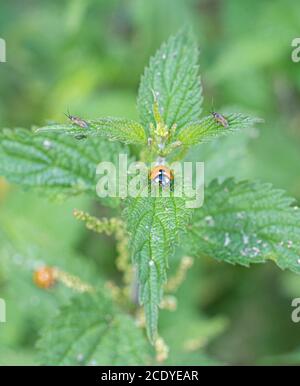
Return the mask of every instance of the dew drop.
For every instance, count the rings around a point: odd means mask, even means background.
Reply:
[[[290,240],[288,240],[287,245],[287,246],[289,249],[293,246],[293,242]]]
[[[228,233],[225,234],[224,246],[226,247],[230,244],[231,240]]]
[[[52,147],[52,142],[50,140],[46,139],[43,141],[43,144],[44,148],[48,150],[49,149]]]
[[[165,60],[166,59],[166,55],[165,52],[162,56],[162,59]]]
[[[149,266],[154,266],[154,261],[152,260],[149,261]]]
[[[243,242],[244,244],[248,244],[249,242],[249,236],[247,235],[243,232],[242,231],[243,238]]]

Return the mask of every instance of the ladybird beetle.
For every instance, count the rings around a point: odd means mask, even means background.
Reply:
[[[158,165],[153,168],[150,173],[150,179],[152,183],[157,183],[161,186],[164,187],[168,186],[173,182],[174,178],[172,171],[167,167],[163,165]]]
[[[64,114],[68,117],[72,123],[82,128],[88,128],[89,125],[88,124],[86,121],[78,117],[71,115],[68,113],[69,114]]]
[[[216,121],[224,127],[227,128],[229,125],[227,120],[222,114],[215,112],[211,112],[211,114],[215,120]]]
[[[55,274],[55,269],[51,267],[45,266],[44,266],[34,272],[33,276],[33,280],[37,287],[44,289],[47,289],[51,287],[55,284],[56,279]]]

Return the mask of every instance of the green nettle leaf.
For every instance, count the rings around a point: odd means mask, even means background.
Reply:
[[[37,132],[41,133],[50,132],[54,132],[62,134],[71,135],[76,137],[79,136],[99,136],[114,141],[119,141],[128,144],[146,144],[146,135],[142,126],[138,123],[134,121],[126,119],[113,117],[109,117],[105,118],[102,118],[84,121],[88,127],[82,127],[75,124],[54,124],[37,129]]]
[[[0,132],[0,175],[4,176],[11,182],[20,184],[26,187],[32,187],[45,188],[56,193],[62,194],[77,194],[83,192],[88,192],[95,193],[96,179],[96,167],[99,162],[104,161],[114,161],[117,157],[118,153],[127,151],[119,145],[97,138],[92,138],[87,141],[79,141],[73,138],[51,134],[45,134],[35,135],[31,131],[22,129],[6,130]]]
[[[179,129],[185,126],[190,122],[199,119],[201,111],[202,95],[202,90],[200,80],[198,73],[198,58],[199,54],[197,46],[195,42],[189,33],[185,31],[181,31],[176,36],[172,37],[165,43],[161,47],[150,61],[149,67],[146,69],[141,81],[138,98],[138,107],[141,121],[147,130],[151,124],[155,125],[153,110],[154,97],[158,102],[164,122],[170,129],[175,123]]]
[[[214,180],[205,191],[205,198],[203,207],[195,211],[194,221],[189,233],[189,240],[192,245],[192,250],[199,255],[207,255],[226,262],[248,266],[252,263],[261,263],[272,259],[282,269],[289,269],[300,274],[300,243],[299,239],[300,229],[300,210],[293,205],[293,200],[286,196],[283,191],[275,189],[269,184],[243,181],[238,183],[231,178],[221,183]]]
[[[96,294],[80,294],[73,298],[70,304],[61,308],[59,313],[44,330],[38,344],[40,362],[45,365],[140,365],[149,363],[149,349],[147,341],[142,332],[135,324],[132,318],[122,313],[113,305],[112,301],[108,296],[98,293]]]
[[[242,129],[246,129],[258,123],[262,122],[262,120],[258,118],[249,117],[240,113],[232,113],[228,114],[223,114],[228,126],[224,126],[219,122],[211,115],[205,117],[198,121],[192,122],[190,123],[179,132],[177,139],[184,145],[193,145],[210,141],[218,137],[223,136],[228,134]]]
[[[293,351],[281,354],[267,356],[260,359],[258,359],[257,363],[258,365],[269,366],[299,366],[300,360],[300,349],[296,347]]]
[[[177,197],[140,197],[131,200],[125,211],[125,217],[127,218],[128,230],[131,235],[130,245],[132,254],[133,261],[137,268],[139,288],[139,297],[140,303],[144,305],[147,325],[147,331],[149,339],[153,343],[157,335],[158,311],[158,307],[162,297],[162,288],[167,279],[168,260],[172,255],[178,239],[179,232],[185,229],[192,213],[192,210],[185,207],[185,199]]]

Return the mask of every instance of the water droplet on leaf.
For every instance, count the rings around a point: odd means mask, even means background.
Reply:
[[[226,247],[230,244],[231,240],[228,233],[225,234],[224,246]]]

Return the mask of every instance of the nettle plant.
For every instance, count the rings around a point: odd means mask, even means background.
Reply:
[[[186,208],[185,197],[156,197],[114,198],[101,199],[102,205],[115,205],[121,216],[108,219],[95,218],[79,210],[74,211],[74,216],[85,222],[87,227],[97,232],[115,235],[118,254],[117,267],[123,274],[123,286],[111,285],[105,288],[94,288],[67,274],[59,271],[59,267],[53,271],[54,278],[79,291],[43,331],[39,342],[41,362],[51,364],[89,364],[92,358],[99,364],[148,364],[166,358],[167,346],[158,333],[159,308],[169,306],[166,295],[178,286],[193,258],[207,256],[225,262],[247,266],[272,260],[281,268],[300,273],[300,211],[284,193],[265,183],[244,181],[238,182],[231,178],[222,181],[214,180],[206,187],[204,205],[195,209]],[[235,131],[253,126],[260,120],[238,113],[210,114],[201,118],[202,91],[198,71],[198,48],[190,33],[182,31],[165,43],[152,58],[141,80],[137,103],[140,118],[139,122],[113,117],[88,120],[72,117],[67,124],[53,124],[34,131],[19,129],[1,131],[0,173],[12,182],[48,191],[56,195],[69,196],[84,193],[96,197],[96,165],[103,160],[117,163],[119,153],[126,153],[133,159],[149,162],[159,159],[184,161],[187,150],[194,145],[207,142]],[[178,273],[168,281],[168,268],[179,245],[179,237],[182,260]]]

